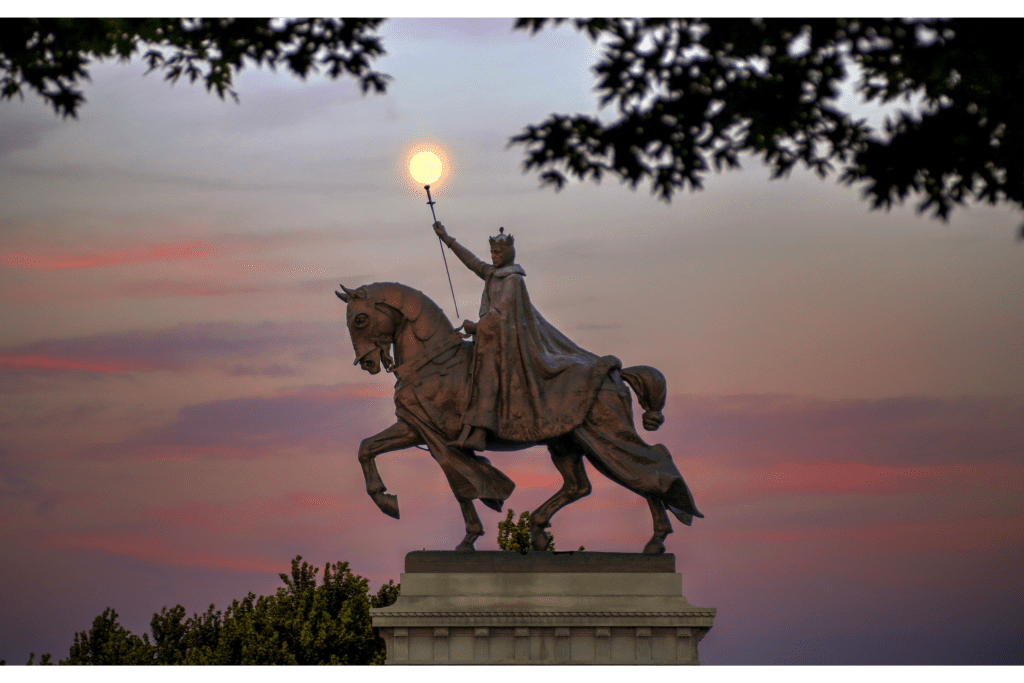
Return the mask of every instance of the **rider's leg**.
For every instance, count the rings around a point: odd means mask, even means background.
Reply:
[[[474,336],[474,377],[470,403],[464,417],[464,426],[459,438],[449,445],[481,451],[486,449],[487,430],[494,431],[497,426],[497,414],[499,399],[501,373],[500,368],[500,348],[501,320],[495,312],[481,318]]]

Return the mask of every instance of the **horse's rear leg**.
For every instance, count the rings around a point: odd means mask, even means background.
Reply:
[[[550,519],[559,510],[566,505],[588,495],[591,491],[591,486],[582,461],[583,452],[571,439],[567,438],[548,445],[553,463],[563,478],[563,485],[558,492],[534,511],[530,516],[531,544],[532,549],[539,551],[547,550],[551,542],[551,535],[544,530],[550,526]]]
[[[643,550],[643,554],[660,554],[664,553],[666,549],[663,541],[673,530],[664,505],[661,500],[653,497],[646,498],[652,514],[654,534],[645,546]]]
[[[456,548],[457,551],[475,551],[475,542],[484,532],[482,524],[478,516],[472,499],[458,499],[462,512],[466,526],[466,535],[462,542]]]
[[[400,518],[396,495],[385,493],[386,487],[382,481],[375,463],[375,457],[383,453],[411,447],[424,443],[423,439],[406,423],[400,421],[383,431],[362,441],[359,448],[358,457],[364,476],[367,492],[379,508],[386,514],[396,519]]]

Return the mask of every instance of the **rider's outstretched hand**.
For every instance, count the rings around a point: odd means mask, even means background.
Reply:
[[[448,237],[445,227],[439,222],[435,222],[433,225],[433,229],[438,236],[443,239]]]

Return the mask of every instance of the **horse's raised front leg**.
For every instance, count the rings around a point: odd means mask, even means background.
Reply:
[[[406,423],[400,421],[383,431],[362,441],[359,448],[358,457],[363,471],[367,492],[379,508],[386,514],[396,519],[400,518],[396,495],[385,493],[386,487],[382,481],[375,463],[375,457],[380,454],[411,447],[424,443],[423,439]]]
[[[563,478],[563,483],[561,489],[532,513],[530,517],[531,549],[538,551],[547,550],[551,542],[551,535],[544,530],[550,526],[550,519],[559,510],[566,505],[588,495],[592,489],[582,461],[583,451],[569,437],[553,443],[548,446],[552,461]]]
[[[667,535],[674,532],[666,512],[665,506],[661,500],[653,497],[646,497],[652,514],[654,533],[652,537],[645,546],[643,550],[643,554],[660,554],[664,553],[666,549],[663,542]]]

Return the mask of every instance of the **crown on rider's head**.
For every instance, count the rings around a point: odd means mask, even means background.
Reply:
[[[498,236],[489,237],[490,246],[494,246],[498,245],[503,246],[514,246],[514,237],[510,234],[504,234],[504,227],[500,227]]]

